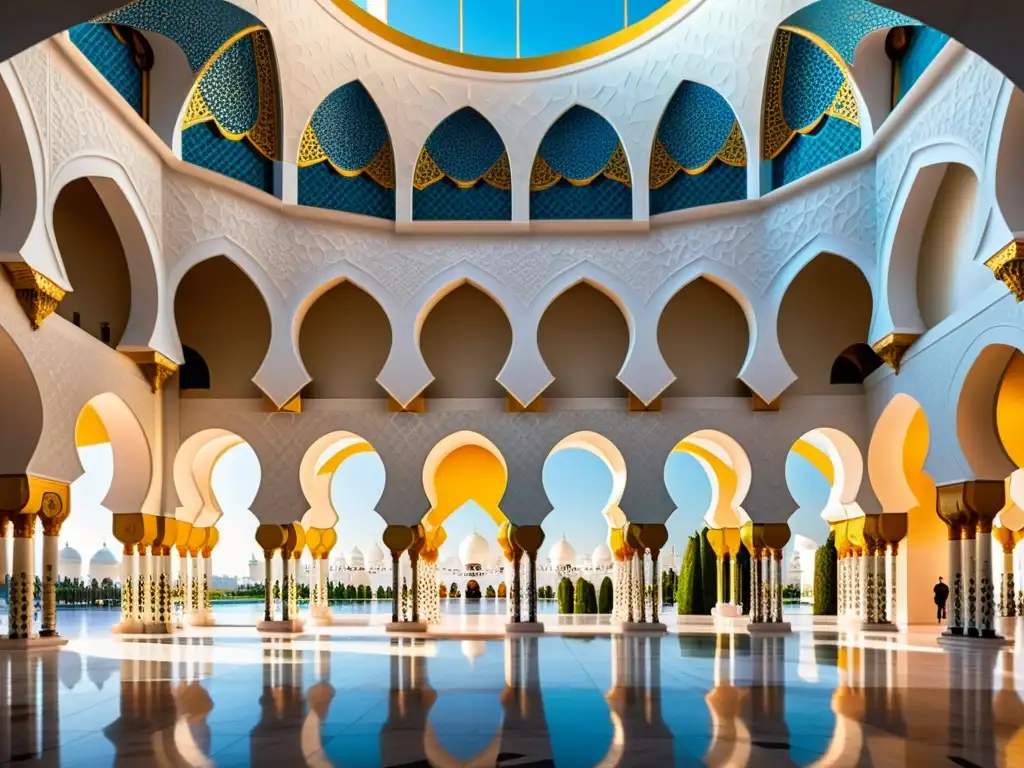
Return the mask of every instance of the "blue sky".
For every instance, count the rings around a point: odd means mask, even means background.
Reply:
[[[569,448],[550,457],[544,468],[542,481],[552,507],[543,524],[547,539],[545,550],[565,535],[581,557],[606,540],[608,528],[601,514],[611,489],[611,475],[602,461],[591,453]],[[249,558],[257,549],[254,539],[257,521],[248,510],[258,487],[260,472],[256,456],[246,444],[229,450],[216,465],[212,484],[225,513],[218,525],[222,535],[214,557],[216,574],[245,575]],[[332,498],[339,515],[338,548],[346,557],[354,545],[364,552],[380,540],[386,523],[374,510],[386,480],[383,464],[375,453],[354,454],[337,470],[332,485]],[[72,487],[72,513],[61,534],[62,544],[67,540],[87,559],[106,542],[115,552],[118,547],[111,534],[111,514],[100,505],[112,478],[112,454],[108,444],[79,449],[85,473]],[[687,453],[670,454],[665,469],[666,488],[678,508],[668,520],[669,544],[681,557],[688,536],[703,525],[702,518],[709,503],[711,490],[702,467]],[[822,542],[829,529],[819,516],[830,492],[827,481],[804,459],[791,452],[786,463],[787,482],[793,495],[795,512],[790,520],[792,531]],[[446,524],[448,539],[442,550],[442,557],[456,554],[459,541],[475,530],[491,542],[496,542],[496,526],[487,514],[471,501],[455,512]]]

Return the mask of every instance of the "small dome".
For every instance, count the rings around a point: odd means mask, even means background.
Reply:
[[[354,546],[350,552],[348,560],[348,565],[353,568],[365,568],[365,560],[362,552],[358,547]]]
[[[794,550],[801,550],[812,551],[817,549],[819,545],[813,540],[805,536],[797,534],[794,538]]]
[[[377,566],[383,563],[384,559],[384,553],[378,544],[374,543],[366,556],[366,566]]]
[[[607,545],[602,543],[595,548],[591,556],[592,565],[596,568],[606,567],[611,564],[612,557],[611,552]]]
[[[119,562],[113,552],[105,545],[93,555],[90,561],[90,566],[115,566],[119,564]]]
[[[555,567],[571,567],[575,565],[576,561],[576,552],[563,535],[562,539],[554,544],[549,551],[549,557],[551,564]]]
[[[492,561],[490,549],[486,540],[475,532],[465,538],[459,545],[459,558],[464,568],[473,565],[483,567],[489,565]]]
[[[68,564],[80,564],[83,562],[82,557],[78,551],[66,544],[65,547],[60,551],[59,558],[59,563]]]

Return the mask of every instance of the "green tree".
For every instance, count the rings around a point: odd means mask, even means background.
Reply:
[[[559,583],[558,590],[558,606],[560,614],[572,614],[574,611],[574,591],[572,582],[567,577],[563,577]]]
[[[696,615],[704,613],[703,594],[701,583],[700,554],[700,541],[697,533],[689,537],[682,563],[681,572],[676,598],[678,615]]]
[[[274,600],[279,600],[281,596],[281,590],[279,581],[275,580],[272,591],[272,596]]]
[[[496,598],[496,591],[492,585],[488,585],[485,592],[485,598]]]
[[[717,583],[717,557],[707,537],[709,529],[705,527],[701,533],[701,582],[703,598],[703,613],[710,614],[712,609],[717,603],[718,594]]]
[[[586,612],[589,614],[598,614],[598,604],[596,588],[593,583],[588,580],[585,586],[585,600]]]
[[[586,586],[587,582],[583,577],[579,577],[574,586],[574,592],[573,613],[578,614],[583,614],[587,613],[586,598]]]
[[[813,592],[813,609],[814,615],[837,615],[837,582],[838,574],[837,555],[834,532],[831,532],[825,543],[816,550]]]
[[[345,599],[352,600],[356,599],[357,594],[355,586],[350,584],[346,589]]]
[[[612,580],[606,575],[601,582],[598,603],[598,612],[601,614],[610,614],[613,608],[614,596]]]
[[[386,594],[384,586],[378,586],[376,593],[377,600],[386,599]]]
[[[393,593],[392,586],[391,588],[390,586],[386,588],[385,593],[385,598],[388,599],[393,599]]]

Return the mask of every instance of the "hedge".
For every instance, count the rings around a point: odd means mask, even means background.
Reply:
[[[824,544],[817,549],[815,555],[815,565],[813,589],[813,609],[814,615],[837,615],[837,585],[838,575],[837,554],[834,531],[832,531]]]
[[[574,591],[572,583],[567,577],[563,577],[559,583],[557,594],[559,613],[564,614],[570,614],[574,612]]]
[[[602,614],[611,614],[613,609],[614,597],[614,590],[612,580],[606,575],[601,582],[598,601],[598,612]]]
[[[702,588],[701,583],[701,572],[699,567],[700,555],[700,545],[698,535],[693,533],[689,538],[682,563],[681,572],[676,598],[678,615],[695,615],[704,613]]]

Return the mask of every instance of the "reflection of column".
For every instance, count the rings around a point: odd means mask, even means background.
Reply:
[[[62,518],[50,518],[40,515],[43,526],[43,563],[41,583],[42,593],[42,616],[40,636],[45,637],[58,636],[56,622],[56,595],[55,590],[57,575],[57,563],[59,555],[58,544],[58,537],[62,521]]]
[[[15,514],[14,519],[14,539],[12,571],[9,583],[9,639],[28,639],[36,636],[33,623],[34,599],[34,546],[33,541],[36,519],[36,514]],[[25,699],[25,701],[34,701],[34,699]]]

